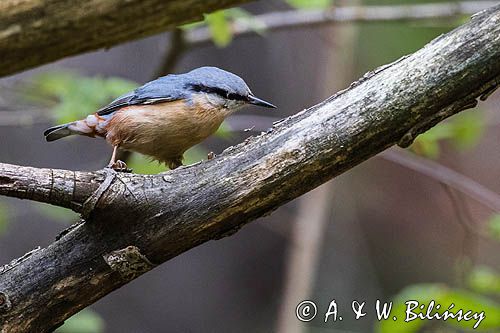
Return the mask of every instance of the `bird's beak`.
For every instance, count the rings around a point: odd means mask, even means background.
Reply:
[[[276,108],[276,106],[270,103],[256,97],[252,95],[248,95],[249,99],[248,103],[251,104],[264,107],[271,108]]]

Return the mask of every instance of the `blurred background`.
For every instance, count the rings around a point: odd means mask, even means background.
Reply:
[[[418,138],[409,150],[392,148],[279,209],[270,216],[255,221],[231,237],[209,242],[177,257],[118,290],[68,320],[59,332],[77,333],[104,332],[466,332],[472,322],[415,321],[410,324],[392,320],[377,322],[374,309],[375,300],[394,301],[394,309],[410,299],[441,302],[445,308],[452,302],[465,309],[485,310],[487,319],[479,326],[483,331],[500,332],[500,167],[500,93],[495,93],[486,102],[443,123]],[[225,148],[271,127],[273,122],[320,102],[370,70],[421,48],[432,39],[468,21],[471,13],[499,1],[391,1],[272,0],[254,2],[244,6],[207,15],[204,22],[111,48],[66,59],[0,80],[0,162],[72,170],[96,170],[105,166],[112,150],[103,140],[75,137],[47,144],[42,135],[44,128],[83,117],[121,94],[162,74],[183,72],[205,65],[222,67],[243,77],[256,95],[279,106],[275,111],[248,107],[230,118],[216,135],[188,152],[188,164],[206,158],[207,152],[221,153]],[[76,213],[43,204],[0,197],[0,264],[7,263],[34,248],[49,245],[60,231],[79,219]],[[166,168],[137,155],[124,155],[136,173],[158,173]],[[318,316],[307,324],[296,319],[296,305],[306,298],[317,303]],[[365,301],[367,316],[356,321],[350,309],[352,300]],[[336,300],[343,321],[323,320],[331,300]],[[422,19],[417,8],[438,17]],[[424,7],[406,7],[412,4],[428,4]],[[349,11],[352,6],[366,10]]]

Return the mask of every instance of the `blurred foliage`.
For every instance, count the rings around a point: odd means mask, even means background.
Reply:
[[[357,26],[359,39],[357,44],[356,57],[356,76],[360,76],[364,73],[383,64],[389,63],[407,54],[414,52],[422,47],[431,40],[450,30],[450,21],[446,20],[438,19],[424,25],[421,21],[418,25],[398,22],[382,22],[364,23]],[[409,4],[408,0],[364,0],[362,4],[369,5],[382,5]],[[430,2],[427,0],[412,0],[411,4]],[[455,19],[452,26],[458,26],[461,22]],[[446,0],[435,0],[431,2],[450,2]]]
[[[180,27],[184,30],[187,30],[196,28],[207,25],[210,31],[212,39],[215,45],[219,47],[224,47],[230,44],[233,38],[233,32],[231,24],[232,21],[237,20],[245,24],[258,34],[263,35],[265,31],[265,25],[249,12],[241,8],[229,8],[231,9],[222,10],[207,14],[204,15],[204,20],[198,22],[187,24]]]
[[[128,167],[132,169],[134,173],[143,174],[157,174],[166,171],[167,167],[162,163],[157,162],[146,156],[138,154],[132,154],[131,158],[127,163]],[[187,165],[195,163],[207,158],[207,153],[199,146],[195,146],[190,149],[184,154],[184,158],[183,163]]]
[[[0,202],[0,237],[6,230],[8,225],[9,217],[9,208],[7,204],[1,201]]]
[[[205,20],[211,32],[213,41],[218,47],[223,47],[227,45],[231,42],[232,38],[232,34],[230,24],[227,15],[227,11],[222,10],[209,14],[205,15]]]
[[[473,290],[480,293],[485,294],[500,295],[500,275],[489,267],[485,266],[480,266],[472,270],[467,279],[467,285]]]
[[[356,72],[355,76],[360,75],[383,64],[389,63],[407,54],[414,52],[422,47],[431,40],[450,30],[450,25],[457,26],[463,22],[464,18],[448,20],[440,19],[412,24],[397,22],[376,22],[357,25],[358,39],[355,61]],[[411,148],[412,152],[431,158],[439,158],[441,142],[445,141],[450,143],[457,149],[461,150],[473,147],[479,140],[484,130],[485,124],[481,113],[476,108],[476,112],[465,112],[452,117],[448,121],[439,124],[428,131],[418,136]],[[398,0],[363,0],[364,5],[383,5],[408,4],[408,1]],[[423,0],[417,0],[410,3],[424,3],[429,1]],[[446,1],[436,0],[433,2],[446,2]]]
[[[59,71],[55,72],[47,72],[34,76],[32,80],[32,85],[27,86],[24,92],[24,96],[28,99],[36,99],[36,101],[43,99],[52,102],[52,115],[57,123],[65,123],[80,119],[94,112],[117,97],[137,87],[136,83],[131,81],[119,78],[89,77],[74,72],[66,71]]]
[[[320,9],[325,9],[333,5],[334,4],[334,0],[285,0],[285,2],[289,4],[291,6],[298,9],[313,9],[311,8]]]
[[[478,143],[485,130],[485,123],[483,119],[482,114],[478,109],[473,112],[466,112],[456,115],[445,122],[437,125],[421,135],[419,135],[411,147],[411,150],[416,153],[434,159],[440,156],[440,142],[445,141],[449,142],[458,150],[463,150],[472,148]]]
[[[220,125],[220,126],[216,132],[215,135],[220,138],[225,139],[231,139],[233,136],[233,131],[229,124],[225,121]]]
[[[479,312],[484,311],[485,317],[475,331],[481,332],[496,329],[500,326],[500,305],[488,298],[470,292],[466,290],[450,288],[444,285],[438,284],[415,284],[404,289],[393,299],[393,307],[391,313],[391,318],[376,323],[376,332],[383,333],[409,333],[418,332],[426,325],[430,323],[430,320],[424,320],[416,319],[405,323],[407,301],[414,300],[426,306],[423,309],[419,308],[412,311],[415,313],[421,313],[425,314],[427,310],[427,306],[433,299],[435,302],[435,308],[429,313],[433,314],[437,313],[442,314],[454,303],[454,307],[449,311],[455,313],[460,309],[467,311]],[[451,318],[446,321],[438,321],[441,325],[455,328],[471,330],[476,322],[475,320],[465,321],[458,321]],[[439,310],[436,310],[436,304],[440,304]],[[393,321],[392,316],[396,316],[397,320]]]
[[[478,266],[470,270],[466,277],[466,285],[470,290],[454,288],[441,284],[416,284],[408,286],[395,296],[391,316],[396,316],[399,320],[384,320],[375,322],[376,332],[381,333],[410,333],[419,332],[431,321],[418,319],[408,322],[404,322],[406,307],[405,301],[414,300],[426,306],[422,309],[416,309],[412,312],[426,314],[427,306],[432,300],[441,305],[439,310],[434,309],[431,314],[438,313],[443,314],[453,302],[454,306],[451,312],[455,313],[461,309],[465,312],[469,310],[476,312],[484,311],[485,318],[476,329],[471,329],[476,321],[459,321],[452,319],[445,321],[439,321],[440,325],[468,331],[486,332],[496,332],[500,325],[500,305],[488,297],[500,295],[500,274],[488,266]],[[490,234],[500,241],[500,215],[496,214],[489,220]]]
[[[100,333],[104,332],[105,325],[103,320],[100,315],[93,311],[87,308],[83,310],[66,320],[64,324],[54,332],[59,333]]]
[[[500,214],[496,214],[491,217],[489,222],[488,223],[489,234],[495,239],[499,241],[500,241]]]
[[[233,34],[231,22],[237,20],[245,24],[258,34],[263,35],[266,30],[265,26],[256,16],[241,8],[236,7],[218,11],[209,14],[205,14],[203,21],[183,25],[181,28],[187,30],[197,28],[206,25],[210,30],[212,39],[215,45],[219,47],[224,47],[230,44],[233,38]],[[314,8],[318,9],[330,7],[334,2],[333,0],[285,0],[285,2],[295,9],[310,9]]]
[[[375,322],[376,332],[381,333],[410,333],[419,332],[431,321],[418,319],[408,322],[400,319],[405,317],[407,307],[405,303],[409,300],[415,300],[426,306],[422,309],[416,309],[412,312],[426,314],[427,306],[432,300],[441,305],[439,310],[434,309],[431,314],[438,313],[443,314],[451,304],[455,304],[451,311],[455,313],[461,309],[465,312],[469,310],[476,312],[484,311],[484,319],[476,329],[472,329],[476,321],[459,321],[452,319],[445,321],[439,321],[440,325],[468,331],[486,332],[496,332],[500,326],[500,305],[488,296],[500,296],[500,274],[488,266],[478,266],[470,270],[466,278],[466,286],[471,290],[452,288],[442,284],[416,284],[408,286],[394,297],[391,316],[396,316],[399,320],[384,320]],[[489,221],[489,232],[495,239],[500,240],[500,215],[496,214]]]
[[[64,224],[68,224],[73,222],[79,218],[78,214],[69,209],[57,206],[42,203],[34,202],[34,207],[44,216],[53,221]]]

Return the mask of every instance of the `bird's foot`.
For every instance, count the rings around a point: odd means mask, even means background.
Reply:
[[[128,168],[125,162],[124,162],[120,160],[108,165],[107,168],[109,168],[117,172],[131,173],[132,171],[132,169]]]
[[[210,160],[214,159],[216,156],[217,155],[213,152],[209,152],[207,156],[207,159]]]

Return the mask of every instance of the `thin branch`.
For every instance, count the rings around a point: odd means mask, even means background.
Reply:
[[[463,227],[463,238],[461,246],[462,246],[457,269],[457,281],[461,287],[465,285],[467,276],[468,276],[476,260],[478,241],[480,237],[484,239],[489,239],[490,237],[481,232],[476,230],[472,224],[473,219],[468,210],[467,203],[461,195],[463,193],[455,193],[448,185],[441,183],[450,200],[458,222]]]
[[[434,161],[416,156],[405,152],[400,151],[388,150],[379,155],[381,157],[385,159],[398,164],[415,171],[446,185],[464,194],[496,212],[500,212],[500,195],[490,190],[472,179],[449,168]]]
[[[163,76],[173,72],[173,71],[182,55],[187,48],[186,42],[184,36],[184,31],[180,29],[174,29],[171,33],[170,40],[170,44],[169,49],[167,53],[164,57],[160,66],[156,73],[155,77]]]
[[[371,22],[406,21],[452,18],[473,14],[491,7],[497,5],[499,1],[463,1],[459,2],[435,3],[406,5],[365,6],[337,7],[327,10],[316,10],[306,9],[267,13],[254,16],[251,20],[247,19],[235,19],[231,24],[232,33],[236,36],[241,36],[255,33],[257,24],[259,30],[268,31],[273,31],[304,27],[310,27],[340,23]],[[212,41],[211,33],[208,27],[201,27],[187,31],[186,40],[189,45],[203,44]]]
[[[37,108],[35,111],[25,111],[27,110],[19,111],[0,111],[0,127],[5,126],[10,127],[14,126],[18,127],[29,126],[40,123],[46,123],[50,118],[44,114],[42,109]]]
[[[65,205],[79,212],[90,196],[98,197],[85,222],[70,230],[54,243],[0,270],[0,331],[47,332],[61,324],[69,316],[158,265],[202,243],[230,235],[246,224],[303,194],[395,144],[406,146],[419,134],[442,120],[476,104],[492,93],[500,81],[500,7],[499,5],[451,32],[436,39],[417,52],[367,74],[349,87],[317,105],[275,124],[272,129],[237,146],[229,148],[212,160],[157,175],[122,174],[103,183],[105,176],[104,172],[80,172],[39,170],[1,166],[0,173],[2,194]]]
[[[290,238],[286,263],[286,270],[283,293],[276,332],[281,333],[298,333],[302,331],[301,325],[296,323],[295,308],[302,300],[308,299],[313,288],[315,280],[318,264],[321,257],[321,250],[323,243],[323,238],[326,227],[328,225],[330,212],[333,189],[333,182],[329,182],[310,192],[300,198],[298,210],[292,229],[292,233]]]

